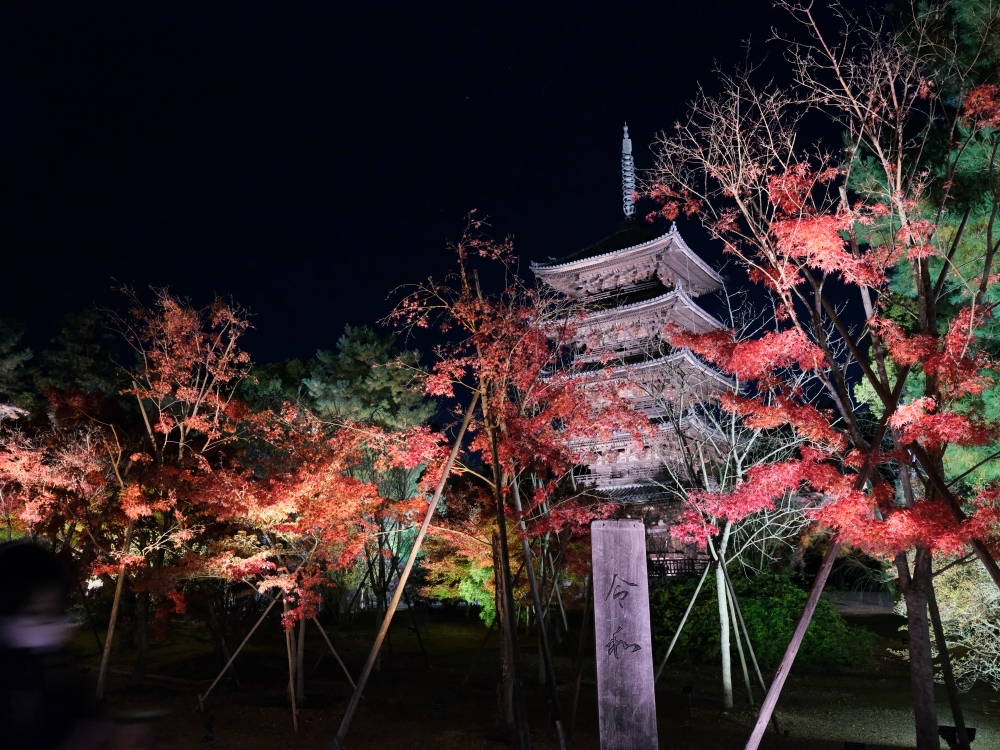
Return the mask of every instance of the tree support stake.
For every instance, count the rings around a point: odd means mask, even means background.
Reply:
[[[420,548],[462,442],[465,433],[471,420],[474,408],[479,396],[478,390],[473,396],[442,472],[441,476],[407,560],[374,644],[336,735],[329,744],[330,750],[341,750],[343,741],[347,733],[363,691],[390,624]]]

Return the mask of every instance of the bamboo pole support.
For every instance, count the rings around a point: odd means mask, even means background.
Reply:
[[[751,708],[755,705],[748,671],[746,658],[742,644],[741,632],[734,605],[734,597],[728,585],[724,589],[728,605],[732,627],[735,638],[736,644],[749,705]],[[727,584],[729,580],[724,576]]]
[[[705,568],[693,595],[678,627],[670,643],[667,651],[658,668],[654,678],[654,685],[659,681],[660,676],[679,637],[710,570],[712,569],[714,563],[711,563]]]
[[[818,572],[805,607],[771,685],[764,699],[761,710],[751,735],[744,750],[758,750],[767,724],[773,713],[785,681],[800,647],[810,621],[826,583],[841,545],[834,536],[830,541],[830,546]],[[883,413],[870,444],[876,447],[880,445],[890,417],[894,411],[905,382],[905,371],[897,382],[892,394],[892,400]],[[855,490],[863,490],[873,466],[874,453],[870,451],[858,474],[853,486]]]
[[[568,728],[568,733],[571,737],[575,722],[581,683],[584,658],[583,659],[586,634],[589,623],[591,605],[593,597],[592,577],[589,572],[585,580],[585,607],[583,617],[576,661],[574,691]]]
[[[955,724],[959,750],[970,750],[970,744],[953,672],[951,660],[932,582],[928,598],[929,611],[936,640],[947,693]]]
[[[291,700],[294,731],[298,734],[298,727],[294,669],[294,662],[292,654],[292,646],[290,632],[284,629],[289,671],[289,688]]]
[[[840,542],[831,540],[830,545],[816,578],[804,609],[769,690],[763,702],[761,710],[745,750],[757,750],[775,707],[781,691],[789,673],[828,578],[840,547]]]
[[[474,408],[479,398],[478,390],[473,396],[467,409],[463,421],[430,502],[421,526],[415,539],[386,614],[378,633],[374,644],[345,713],[337,733],[329,744],[330,750],[341,750],[343,741],[347,733],[368,678],[387,632],[422,543],[434,514],[452,467],[473,414]]]
[[[203,709],[203,702],[208,696],[212,690],[229,668],[248,641],[278,600],[276,596],[271,602],[258,620],[229,659],[227,663],[206,691],[205,693],[198,696],[199,706]]]
[[[108,629],[106,634],[96,691],[96,700],[100,701],[103,698],[106,678],[118,612],[125,579],[126,564],[122,561],[119,572]],[[123,549],[123,556],[129,552],[134,524],[133,520],[128,521]]]
[[[332,654],[337,661],[351,685],[352,689],[356,689],[356,685],[346,667],[336,651],[330,639],[322,626],[316,617],[313,617],[312,620],[319,629]]]

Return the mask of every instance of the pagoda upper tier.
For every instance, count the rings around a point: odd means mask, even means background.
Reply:
[[[673,223],[667,233],[659,234],[646,222],[633,217],[626,220],[616,233],[592,246],[560,259],[545,263],[531,263],[531,269],[540,280],[571,298],[587,297],[593,303],[607,297],[616,306],[629,303],[632,299],[653,297],[671,289],[683,289],[691,298],[718,290],[723,284],[721,277],[688,246]]]
[[[575,337],[582,346],[580,356],[583,361],[598,360],[610,352],[617,358],[629,358],[639,354],[658,352],[662,346],[664,331],[671,325],[683,330],[701,334],[725,327],[716,318],[697,305],[682,287],[669,291],[662,291],[655,296],[626,304],[595,309],[588,313],[575,332]]]

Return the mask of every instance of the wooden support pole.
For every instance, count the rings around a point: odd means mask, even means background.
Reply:
[[[762,693],[767,694],[768,688],[764,680],[758,663],[756,659],[751,640],[743,617],[741,608],[730,578],[728,574],[728,570],[724,568],[727,585],[733,603],[735,607],[736,614],[742,630],[747,647]],[[772,713],[771,720],[775,733],[781,734],[779,723],[776,714]]]
[[[377,635],[372,649],[347,708],[337,733],[329,744],[330,750],[342,750],[342,743],[348,731],[365,686],[391,621],[436,508],[467,429],[479,396],[478,390],[473,396],[451,450],[434,493],[430,501],[424,519],[413,544],[387,612]]]
[[[336,651],[330,639],[316,617],[312,617],[313,621],[319,629],[332,654],[337,661],[351,685],[352,689],[356,689],[356,685],[346,667]]]
[[[108,629],[106,634],[96,691],[96,698],[99,702],[103,698],[107,672],[116,624],[126,573],[126,565],[124,561],[120,566]],[[122,555],[127,557],[130,547],[134,523],[133,519],[128,521]]]
[[[970,745],[963,714],[955,681],[950,656],[932,582],[928,596],[928,606],[937,644],[946,689],[955,724],[959,750],[970,750]]]
[[[203,702],[208,696],[212,690],[229,668],[248,641],[281,596],[272,599],[270,603],[261,616],[229,659],[219,674],[204,693],[198,696],[199,704],[203,708]]]
[[[831,539],[829,548],[818,573],[804,609],[769,690],[763,702],[761,710],[751,735],[744,750],[757,750],[798,651],[840,548],[840,543]]]
[[[738,622],[734,605],[734,597],[728,586],[724,589],[730,613],[730,619],[735,639],[749,705],[754,707],[754,700],[745,656]],[[728,583],[728,577],[725,582]],[[725,567],[724,562],[722,567]]]
[[[699,581],[695,591],[672,639],[669,645],[668,649],[657,670],[654,680],[654,685],[658,680],[680,635],[697,598],[708,575],[714,564],[710,562],[706,567]]]
[[[833,537],[830,541],[830,546],[815,580],[805,607],[771,685],[764,700],[758,719],[744,750],[757,750],[768,722],[773,714],[776,704],[830,573],[835,559],[840,549],[840,543]],[[898,378],[892,396],[891,402],[884,411],[870,444],[876,449],[880,446],[890,417],[901,394],[905,380],[905,375]],[[875,451],[869,451],[853,485],[855,490],[862,490],[873,467]]]

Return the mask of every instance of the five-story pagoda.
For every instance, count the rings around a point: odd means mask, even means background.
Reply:
[[[623,390],[654,425],[654,431],[639,450],[631,436],[623,433],[610,440],[591,442],[585,451],[591,458],[575,480],[596,484],[597,488],[623,501],[652,502],[668,481],[688,481],[699,460],[704,462],[709,429],[697,416],[693,407],[732,387],[728,380],[685,349],[675,349],[665,341],[664,330],[671,324],[687,331],[706,332],[723,326],[693,300],[722,288],[723,279],[688,246],[673,223],[665,234],[635,215],[635,166],[626,125],[622,145],[623,205],[625,219],[614,234],[587,248],[547,263],[532,263],[531,268],[538,279],[557,292],[582,303],[587,313],[577,331],[578,356],[589,370],[614,368],[610,376],[621,380]]]

